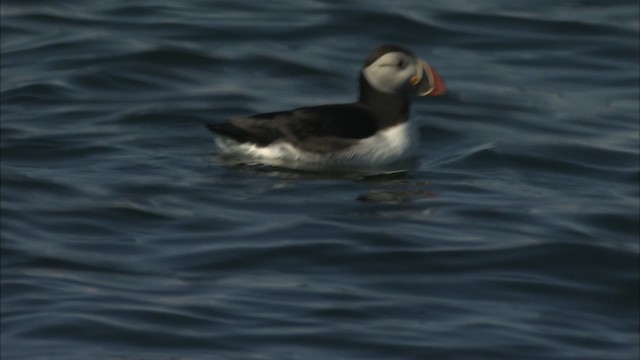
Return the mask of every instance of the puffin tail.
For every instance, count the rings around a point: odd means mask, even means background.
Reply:
[[[211,123],[208,123],[204,125],[213,133],[220,136],[227,137],[240,142],[246,142],[246,134],[240,129],[228,123],[215,124]]]
[[[240,143],[254,143],[260,146],[265,146],[272,142],[271,141],[260,137],[255,134],[250,133],[243,129],[235,126],[227,122],[227,123],[214,124],[210,123],[204,125],[213,133],[219,136],[229,138],[236,141]]]
[[[229,124],[218,124],[208,123],[204,125],[214,134],[224,135],[226,126],[224,126]]]

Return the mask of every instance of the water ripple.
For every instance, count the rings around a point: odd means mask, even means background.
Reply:
[[[2,357],[46,359],[211,359],[439,358],[623,359],[637,357],[638,301],[638,110],[638,6],[630,1],[608,4],[577,0],[559,3],[532,1],[453,2],[443,1],[389,3],[373,0],[238,3],[230,1],[144,4],[138,1],[101,3],[90,1],[55,4],[39,0],[24,0],[17,4],[2,4],[2,203]],[[420,131],[419,155],[411,171],[370,178],[362,174],[302,173],[264,167],[231,167],[217,158],[211,136],[202,125],[226,117],[355,99],[359,68],[371,47],[388,41],[404,45],[427,59],[447,81],[449,97],[414,100],[412,117]]]

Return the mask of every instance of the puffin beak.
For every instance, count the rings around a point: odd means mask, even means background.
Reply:
[[[418,58],[417,63],[417,72],[410,80],[411,85],[415,88],[417,95],[422,96],[437,96],[444,95],[448,92],[444,81],[436,71],[436,70],[423,60]]]

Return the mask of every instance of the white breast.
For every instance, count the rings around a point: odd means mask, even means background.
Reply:
[[[356,145],[341,151],[321,154],[303,151],[286,142],[277,142],[262,148],[254,144],[240,143],[227,138],[217,137],[216,142],[222,155],[228,158],[233,158],[244,163],[263,164],[289,168],[311,170],[338,169],[370,169],[381,168],[408,159],[412,155],[416,142],[416,133],[408,121],[401,124],[382,130],[370,137],[360,140]]]
[[[415,133],[411,128],[410,123],[406,122],[383,130],[368,138],[362,140],[355,146],[343,152],[336,154],[336,159],[348,165],[370,167],[382,166],[394,163],[405,159],[412,154],[416,142]]]

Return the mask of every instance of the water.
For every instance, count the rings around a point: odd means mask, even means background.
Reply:
[[[1,359],[638,359],[639,108],[638,5],[636,1],[371,1],[85,1],[2,1],[2,316]],[[217,159],[213,140],[202,124],[231,116],[354,100],[358,70],[368,52],[379,43],[403,44],[430,62],[448,83],[449,97],[415,100],[412,112],[421,136],[418,164],[405,174],[364,179],[334,174],[303,174],[270,169],[230,167]]]

